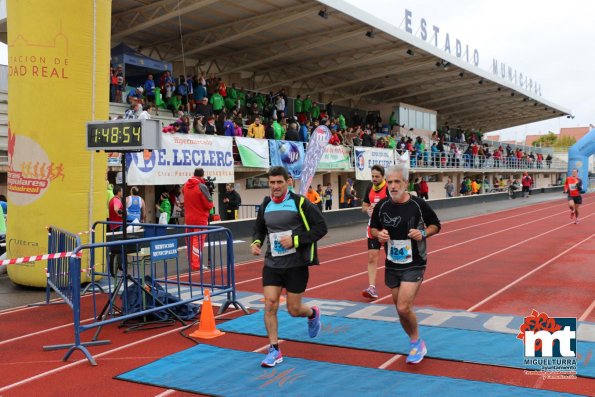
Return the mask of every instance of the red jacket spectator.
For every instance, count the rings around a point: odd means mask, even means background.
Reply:
[[[331,145],[340,145],[341,143],[340,137],[338,135],[336,131],[331,135],[331,136],[328,143]]]
[[[213,206],[212,198],[203,178],[204,174],[203,170],[199,168],[195,170],[195,176],[191,177],[184,185],[183,190],[184,199],[185,221],[186,225],[208,225],[209,213]]]

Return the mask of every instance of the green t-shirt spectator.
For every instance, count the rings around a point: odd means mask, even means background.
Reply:
[[[341,113],[338,118],[338,121],[341,129],[346,129],[346,122],[345,118]]]
[[[238,96],[237,91],[235,88],[231,87],[229,88],[227,88],[227,97],[225,98],[229,98],[233,100],[237,100]]]
[[[211,96],[209,102],[212,106],[214,111],[218,111],[222,110],[225,104],[225,102],[222,96],[217,92]]]
[[[312,105],[313,107],[312,101],[310,98],[306,98],[303,102],[303,112],[310,113],[311,109],[312,111]]]
[[[318,119],[320,115],[321,111],[319,106],[313,106],[310,113],[313,119]]]
[[[302,113],[303,111],[303,101],[302,99],[298,99],[296,98],[294,102],[294,111],[297,115],[297,113]]]
[[[164,200],[162,200],[159,210],[160,214],[165,212],[166,214],[167,212],[167,219],[168,223],[171,217],[171,204],[168,198]]]
[[[277,140],[281,140],[283,139],[284,131],[282,126],[275,120],[272,124],[272,126],[274,130],[275,139]]]
[[[395,116],[395,114],[396,113],[392,112],[389,119],[389,124],[391,127],[391,128],[395,125],[397,124]]]

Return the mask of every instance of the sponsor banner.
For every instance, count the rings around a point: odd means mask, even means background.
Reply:
[[[355,147],[354,150],[356,180],[364,180],[368,181],[371,180],[371,167],[376,164],[381,165],[386,168],[395,165],[394,152],[392,149],[386,149],[363,147]]]
[[[298,142],[277,140],[269,140],[270,160],[272,166],[282,166],[287,169],[290,176],[294,179],[299,180],[302,175],[304,160],[304,148],[302,142]]]
[[[105,218],[106,206],[106,154],[86,150],[85,123],[92,120],[106,120],[109,116],[109,85],[99,83],[109,75],[109,62],[111,19],[111,1],[90,2],[74,0],[64,0],[59,3],[60,12],[56,12],[56,2],[8,0],[1,3],[10,17],[7,21],[8,69],[8,100],[10,107],[8,134],[8,163],[6,189],[11,213],[7,231],[6,244],[8,257],[25,257],[48,251],[47,225],[55,225],[66,230],[89,230],[94,221]],[[15,284],[42,287],[46,285],[46,262],[39,262],[8,266],[7,271],[10,278]],[[89,281],[85,275],[81,281]],[[30,109],[35,109],[33,118]]]
[[[342,170],[350,168],[350,154],[351,150],[349,147],[343,146],[327,145],[323,155],[318,166],[318,169],[340,169]]]
[[[193,175],[196,168],[204,168],[205,176],[216,178],[216,183],[234,183],[234,165],[232,149],[232,137],[179,134],[165,134],[162,138],[162,149],[157,150],[126,154],[127,182],[131,185],[164,185],[183,184]]]
[[[325,126],[321,125],[312,132],[306,148],[306,159],[305,157],[299,193],[305,195],[310,185],[318,165],[325,151],[325,148],[328,144],[331,134],[329,129]]]
[[[241,158],[242,165],[246,167],[263,168],[269,168],[269,145],[267,140],[243,137],[235,137],[236,144]]]

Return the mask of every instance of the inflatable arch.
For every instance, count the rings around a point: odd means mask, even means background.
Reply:
[[[595,153],[595,129],[592,129],[575,144],[569,148],[568,155],[568,175],[571,175],[572,169],[577,168],[579,178],[583,181],[582,186],[582,193],[585,193],[588,188],[589,174],[588,176],[589,157]]]

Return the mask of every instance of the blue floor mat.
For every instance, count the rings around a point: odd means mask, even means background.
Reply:
[[[341,396],[346,397],[379,396],[430,396],[453,397],[481,395],[483,397],[500,396],[549,397],[576,395],[513,386],[443,377],[406,373],[370,368],[284,357],[284,362],[274,368],[263,368],[259,365],[265,354],[225,349],[207,345],[198,345],[117,376],[116,379],[214,396],[237,397],[272,397],[276,396],[293,397]]]
[[[279,338],[289,340],[360,349],[391,353],[408,354],[409,341],[400,323],[329,316],[321,316],[323,327],[318,337],[313,339],[308,337],[306,319],[291,317],[286,311],[279,311]],[[512,334],[436,327],[420,326],[420,335],[424,340],[428,348],[428,357],[457,361],[525,369],[522,342]],[[266,336],[263,318],[263,311],[221,323],[219,328],[223,331],[262,336]],[[577,375],[595,378],[595,365],[583,363],[577,359]],[[576,346],[584,358],[591,351],[595,351],[595,343],[581,341]]]

